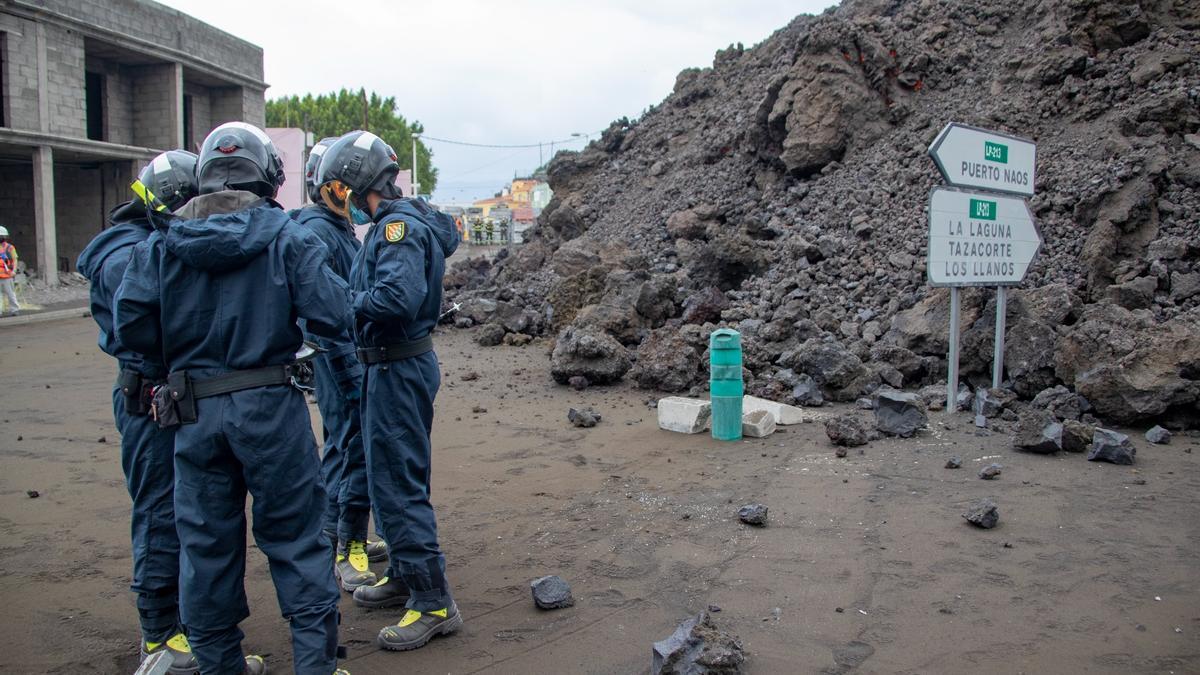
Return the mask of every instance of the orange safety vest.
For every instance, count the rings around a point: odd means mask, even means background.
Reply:
[[[16,273],[18,256],[15,248],[10,242],[0,243],[0,279],[8,279],[14,277]]]

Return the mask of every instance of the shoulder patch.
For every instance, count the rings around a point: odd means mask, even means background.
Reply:
[[[407,233],[407,226],[404,220],[399,220],[386,223],[384,234],[386,240],[390,243],[396,243],[402,241],[405,237]]]

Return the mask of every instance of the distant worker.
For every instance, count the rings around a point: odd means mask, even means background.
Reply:
[[[494,227],[494,223],[492,219],[488,218],[485,223],[486,237],[486,245],[493,245]]]
[[[142,634],[141,645],[142,659],[164,650],[171,655],[170,673],[177,675],[197,673],[200,669],[180,624],[179,607],[180,548],[174,520],[174,430],[162,429],[149,414],[152,388],[164,382],[167,374],[158,350],[142,355],[121,347],[115,339],[113,321],[114,298],[136,245],[148,239],[154,230],[148,211],[168,211],[180,208],[197,194],[195,171],[197,156],[189,152],[177,150],[160,154],[142,170],[132,188],[139,198],[119,205],[109,215],[110,226],[95,237],[79,256],[77,268],[90,282],[90,312],[99,328],[99,347],[119,362],[119,372],[112,396],[115,423],[121,437],[121,462],[132,503],[131,523],[133,568],[131,589],[135,593]]]
[[[473,225],[473,239],[472,243],[476,245],[483,245],[483,223],[481,218],[477,217],[473,219],[472,227]]]
[[[357,131],[345,135],[327,150],[320,167],[322,190],[345,191],[349,211],[364,210],[374,221],[355,260],[351,279],[356,340],[364,370],[362,419],[372,503],[388,545],[390,567],[377,584],[356,589],[353,600],[361,606],[376,608],[405,606],[407,610],[397,623],[382,628],[376,642],[387,650],[410,650],[424,646],[433,636],[453,633],[464,623],[450,593],[430,495],[434,401],[442,378],[431,338],[441,312],[445,259],[454,253],[459,241],[453,220],[417,199],[404,199],[394,181],[400,169],[393,149],[371,132]]]
[[[18,256],[16,248],[8,241],[9,233],[6,227],[0,225],[0,290],[7,305],[6,316],[15,316],[19,313],[20,305],[15,292],[15,277],[18,265]]]
[[[376,576],[369,570],[369,560],[386,560],[386,547],[381,541],[369,546],[367,540],[370,505],[359,409],[362,368],[357,359],[351,327],[335,338],[323,338],[310,332],[306,322],[301,322],[306,338],[325,349],[314,358],[315,393],[325,432],[321,471],[328,497],[323,529],[335,550],[335,572],[344,591],[352,592],[361,585],[375,584]],[[338,139],[331,137],[320,140],[311,150],[305,169],[305,182],[311,204],[291,213],[292,218],[319,237],[331,253],[329,266],[343,281],[348,279],[353,260],[360,246],[354,232],[355,222],[346,208],[345,197],[320,188],[316,182],[318,169],[323,152]]]
[[[332,572],[330,547],[321,530],[326,501],[308,408],[303,394],[293,386],[293,360],[303,341],[298,318],[315,334],[334,339],[351,324],[348,287],[328,267],[329,252],[315,235],[293,222],[273,199],[284,179],[281,159],[264,131],[237,121],[214,128],[202,144],[197,170],[199,193],[135,251],[117,294],[114,324],[119,345],[141,354],[163,353],[168,383],[156,391],[152,409],[161,426],[177,424],[175,450],[175,515],[181,550],[181,615],[202,673],[262,673],[267,668],[260,656],[243,656],[240,623],[250,615],[244,585],[246,558],[246,496],[252,495],[254,542],[267,557],[280,609],[290,625],[294,672],[306,675],[328,675],[336,672],[339,594]]]

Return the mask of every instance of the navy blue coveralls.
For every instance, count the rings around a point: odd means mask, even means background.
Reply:
[[[114,420],[121,437],[121,462],[132,503],[131,528],[133,571],[131,588],[137,596],[136,601],[144,642],[163,643],[179,631],[179,542],[175,527],[173,493],[174,431],[161,429],[148,415],[127,412],[120,386],[114,386],[112,394]],[[143,356],[123,348],[117,343],[113,331],[113,300],[135,246],[149,237],[153,231],[142,202],[127,202],[112,210],[109,219],[111,226],[92,240],[78,258],[77,268],[90,282],[90,311],[99,328],[99,347],[118,360],[121,370],[138,372],[149,381],[161,380],[167,375],[157,351]]]
[[[196,400],[198,421],[178,427],[175,448],[175,513],[181,548],[181,611],[201,671],[207,674],[243,673],[240,622],[250,615],[245,593],[245,497],[253,495],[253,531],[257,545],[267,557],[282,614],[290,622],[295,673],[328,675],[336,668],[338,600],[328,543],[321,531],[326,498],[308,410],[303,394],[288,385],[247,389]],[[317,237],[291,220],[282,209],[247,192],[225,191],[197,196],[178,212],[181,217],[137,247],[116,298],[115,329],[119,343],[136,352],[151,353],[161,346],[167,368],[202,380],[234,371],[290,363],[303,342],[297,319],[306,319],[309,330],[326,337],[337,337],[350,323],[347,285],[327,267],[328,251]]]
[[[302,320],[306,340],[315,342],[326,350],[313,360],[317,404],[321,414],[325,435],[321,464],[321,472],[329,499],[324,528],[330,538],[342,541],[366,541],[370,508],[359,404],[363,371],[356,355],[352,332],[349,328],[337,338],[322,338],[310,332]],[[331,252],[330,267],[340,278],[348,280],[354,258],[361,246],[348,222],[322,205],[314,204],[289,213],[293,219],[316,234]]]
[[[409,358],[364,366],[362,420],[371,500],[389,550],[388,577],[401,579],[410,591],[409,608],[426,613],[449,607],[452,601],[445,575],[445,561],[439,547],[435,515],[430,500],[431,444],[434,399],[440,384],[440,371],[434,351]],[[376,223],[368,232],[351,274],[356,340],[360,347],[378,347],[413,341],[430,335],[440,317],[445,260],[458,246],[458,235],[451,218],[414,199],[383,200],[374,216]]]

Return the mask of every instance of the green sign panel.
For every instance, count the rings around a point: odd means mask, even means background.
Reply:
[[[988,141],[985,141],[984,148],[984,159],[990,161],[1004,164],[1008,164],[1008,147],[1005,145]]]
[[[973,219],[986,220],[996,220],[997,206],[996,202],[971,198],[969,205],[969,217]]]

